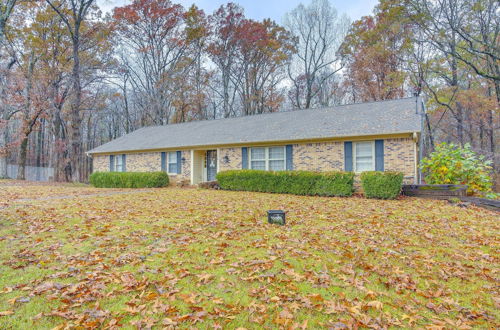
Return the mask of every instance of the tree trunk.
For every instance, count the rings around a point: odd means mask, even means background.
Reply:
[[[312,89],[313,79],[310,78],[308,74],[307,76],[307,83],[306,98],[304,106],[304,109],[309,109],[311,105],[312,97]]]
[[[8,128],[6,125],[0,132],[0,178],[7,178],[8,173],[7,172],[7,156],[8,154],[6,148],[7,148],[8,132]]]
[[[30,134],[36,118],[30,118],[31,112],[31,94],[33,79],[33,74],[35,62],[34,53],[31,53],[29,61],[27,77],[27,83],[25,93],[26,102],[25,105],[23,123],[22,138],[20,147],[19,152],[18,167],[17,180],[25,180],[25,176],[26,156],[27,152],[28,140]]]
[[[53,180],[57,182],[62,181],[63,176],[63,172],[61,164],[61,160],[63,157],[62,153],[59,149],[63,134],[61,121],[59,113],[60,113],[58,108],[52,119],[53,132],[54,136],[54,149],[51,155],[53,165],[54,169],[54,173]]]
[[[464,139],[463,126],[463,122],[464,122],[461,109],[457,109],[457,114],[456,118],[457,122],[457,134],[458,140],[461,146],[463,147],[464,145]]]
[[[425,113],[425,118],[428,134],[430,144],[430,148],[429,152],[433,152],[435,147],[434,142],[433,134],[430,123],[429,117],[427,113]]]
[[[489,141],[490,147],[490,151],[493,156],[493,169],[496,170],[497,166],[495,156],[496,143],[495,142],[495,133],[493,115],[493,111],[495,110],[492,110],[488,111],[488,118],[487,118],[489,126],[488,131]]]
[[[479,134],[480,148],[483,153],[484,150],[484,123],[482,119],[480,119],[479,130]]]
[[[490,150],[493,155],[495,155],[496,145],[495,140],[496,142],[495,135],[495,128],[494,118],[493,114],[495,110],[491,110],[489,111],[488,112],[489,135],[490,141]],[[500,82],[496,81],[495,80],[494,84],[497,103],[497,106],[500,106]],[[495,162],[493,162],[493,166],[495,167]]]
[[[23,136],[19,151],[18,167],[17,178],[19,180],[25,180],[26,176],[25,175],[25,171],[28,141],[28,137],[29,135],[25,133],[25,135]]]
[[[81,150],[81,139],[80,128],[81,124],[80,111],[82,94],[80,77],[79,38],[78,32],[80,27],[75,27],[75,33],[73,37],[73,67],[72,71],[73,89],[74,94],[71,106],[68,127],[70,149],[69,162],[69,171],[72,182],[78,182],[82,179],[80,177],[79,161]]]
[[[464,130],[467,135],[469,140],[468,142],[473,148],[477,145],[475,145],[474,130],[474,124],[472,120],[470,111],[469,109],[465,109],[464,113],[465,121],[467,124],[465,128],[464,126]]]
[[[41,178],[41,167],[43,167],[42,161],[43,155],[44,143],[45,139],[44,132],[44,122],[42,118],[40,128],[37,135],[36,140],[36,171],[36,179],[38,182]]]
[[[0,178],[7,178],[7,159],[8,153],[6,149],[8,141],[8,127],[6,126],[0,129]],[[6,24],[16,2],[16,0],[10,0],[6,2],[2,2],[2,6],[0,14],[0,49],[3,48],[4,43],[5,39],[4,37]],[[1,88],[2,96],[4,91]]]

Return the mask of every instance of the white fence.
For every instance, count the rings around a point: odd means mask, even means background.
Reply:
[[[54,173],[54,169],[50,167],[41,167],[25,166],[25,174],[26,180],[33,181],[49,181],[49,178],[53,177]],[[7,167],[7,176],[13,179],[17,178],[18,165],[8,164]]]

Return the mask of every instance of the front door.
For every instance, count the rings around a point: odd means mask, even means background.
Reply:
[[[217,151],[215,150],[208,150],[206,153],[207,167],[206,165],[207,171],[207,181],[215,181],[217,172]]]

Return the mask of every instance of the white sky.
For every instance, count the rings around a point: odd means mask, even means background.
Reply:
[[[285,13],[293,9],[301,2],[305,4],[309,3],[309,0],[304,1],[296,0],[232,0],[244,8],[246,17],[258,20],[266,18],[271,18],[280,24]],[[345,14],[353,21],[358,19],[363,16],[371,14],[374,7],[378,2],[378,0],[330,0],[334,7],[338,10],[339,14]],[[212,14],[218,7],[230,1],[218,0],[173,0],[172,2],[181,4],[186,8],[194,3],[208,14]],[[111,11],[113,7],[126,5],[132,1],[126,0],[97,0],[100,7],[106,12]]]

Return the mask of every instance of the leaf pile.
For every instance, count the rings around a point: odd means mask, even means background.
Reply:
[[[144,192],[59,200],[43,200],[12,204],[0,211],[0,328],[64,328],[79,327],[114,329],[124,326],[140,328],[281,328],[285,329],[348,328],[428,327],[433,329],[485,327],[499,327],[499,229],[498,214],[474,207],[464,209],[439,201],[406,198],[392,201],[370,200],[359,198],[327,198],[243,192],[167,188]],[[287,210],[287,226],[267,225],[265,214],[270,208]]]

